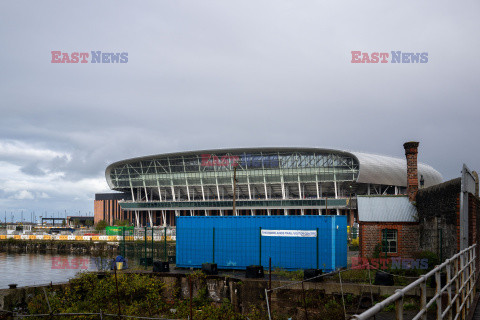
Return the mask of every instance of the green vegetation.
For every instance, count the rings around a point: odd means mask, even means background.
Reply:
[[[114,220],[114,221],[113,225],[116,226],[130,226],[130,222],[127,220]]]
[[[272,271],[272,274],[285,279],[293,281],[299,281],[303,280],[304,275],[303,270],[289,271],[283,269],[277,268]]]
[[[105,230],[105,229],[107,226],[108,225],[106,221],[105,220],[101,220],[96,224],[95,229],[96,231],[100,231]]]
[[[151,317],[162,317],[180,319],[185,319],[190,315],[189,300],[181,300],[173,297],[178,297],[179,292],[157,278],[142,274],[133,274],[121,273],[117,274],[118,282],[118,297],[115,282],[115,276],[109,274],[102,277],[92,273],[84,273],[70,281],[70,285],[61,289],[55,289],[47,292],[49,302],[53,313],[96,313],[100,312],[112,314],[118,314],[120,305],[120,314]],[[259,320],[266,319],[266,315],[255,309],[246,315],[237,314],[228,299],[218,303],[214,302],[209,298],[204,275],[199,272],[193,272],[190,277],[198,287],[198,292],[192,302],[192,307],[195,319],[208,319]],[[49,308],[43,292],[39,292],[28,305],[29,314],[49,313]],[[86,318],[79,315],[78,319]]]

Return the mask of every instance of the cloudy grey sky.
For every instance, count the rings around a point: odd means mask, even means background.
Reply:
[[[309,1],[305,0],[207,1],[164,0],[160,1],[15,1],[0,2],[0,217],[34,213],[93,213],[94,193],[108,191],[103,171],[110,162],[136,156],[208,148],[262,146],[303,146],[336,148],[404,157],[402,143],[409,140],[421,141],[419,160],[436,168],[447,179],[458,177],[463,162],[473,170],[480,170],[480,150],[478,146],[480,46],[480,3],[476,1]],[[425,64],[351,64],[351,50],[370,52],[428,52],[429,61]],[[51,64],[51,53],[54,49],[64,52],[128,52],[128,64]]]

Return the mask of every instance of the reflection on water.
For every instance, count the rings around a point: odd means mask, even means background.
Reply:
[[[93,257],[88,256],[48,254],[14,254],[0,253],[0,289],[8,288],[8,284],[16,283],[18,286],[22,286],[54,283],[67,281],[75,276],[78,272],[87,271],[96,271],[106,267],[105,262]]]

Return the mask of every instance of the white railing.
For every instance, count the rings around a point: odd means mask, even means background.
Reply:
[[[375,305],[361,314],[352,316],[352,319],[365,320],[377,314],[390,304],[395,303],[396,319],[403,320],[403,299],[406,294],[416,288],[420,286],[420,309],[417,315],[414,316],[413,320],[421,319],[427,320],[427,310],[436,303],[436,319],[465,319],[468,311],[473,302],[476,279],[476,255],[475,253],[476,243],[458,253],[412,283],[402,289],[398,289],[393,295]],[[434,296],[427,302],[427,279],[432,276],[435,276],[436,284],[436,291]],[[446,271],[446,284],[442,288],[441,279],[441,273],[444,268]],[[447,305],[442,308],[442,296],[445,291],[447,292]]]

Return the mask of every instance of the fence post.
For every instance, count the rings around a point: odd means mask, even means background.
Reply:
[[[450,308],[447,317],[447,319],[452,319],[453,311],[451,292],[451,264],[450,259],[448,259],[448,263],[446,266],[447,278],[446,282],[447,282],[448,304],[447,304]]]
[[[304,282],[302,279],[301,283],[302,287],[302,293],[304,309],[305,315],[305,319],[308,320],[308,314],[306,300],[305,292],[304,287]]]
[[[422,275],[423,281],[420,285],[421,292],[420,299],[420,310],[425,310],[425,312],[422,316],[421,319],[423,320],[427,320],[426,306],[427,304],[427,280],[428,278]]]
[[[472,299],[472,295],[470,294],[470,290],[472,287],[472,277],[471,279],[472,271],[472,252],[473,251],[469,250],[467,252],[467,257],[468,269],[467,267],[468,273],[467,272],[468,278],[468,287],[467,296],[468,294],[467,301],[468,308],[469,310],[473,302]]]
[[[145,269],[147,269],[147,227],[145,227],[144,230],[144,259]]]
[[[477,272],[476,259],[477,259],[476,254],[477,246],[476,246],[472,249],[473,261],[473,283],[475,287],[476,281],[476,276]],[[474,292],[476,291],[475,288],[472,294],[474,297],[475,293]]]
[[[437,270],[435,273],[436,287],[436,293],[437,297],[436,300],[437,318],[435,319],[442,319],[441,314],[442,316],[442,302],[441,281],[440,270]]]
[[[475,278],[476,272],[475,265],[475,261],[476,257],[475,256],[475,252],[476,248],[472,248],[474,249],[471,249],[472,257],[472,290],[472,304],[473,304],[475,296],[476,288],[475,290],[476,285]]]
[[[460,307],[460,303],[459,299],[461,298],[461,295],[459,283],[459,257],[456,257],[454,260],[455,276],[456,274],[455,283],[456,293],[456,297],[455,301],[456,307],[457,312],[459,312]]]
[[[465,291],[466,287],[465,274],[465,270],[463,270],[464,266],[464,253],[461,253],[459,259],[460,257],[460,265],[461,283],[461,287],[463,287],[461,294],[461,303],[463,306],[461,311],[462,315],[462,319],[465,319],[466,317],[465,306],[466,308],[465,299],[466,301]]]
[[[403,294],[402,292],[402,297],[399,299],[395,301],[395,305],[396,319],[399,320],[403,320],[403,305],[404,299]],[[400,290],[398,289],[394,291],[397,292]]]
[[[151,234],[152,233],[151,245],[152,255],[151,253],[152,257],[152,265],[153,263],[155,250],[154,252],[154,230],[152,225],[151,232],[152,230]]]

